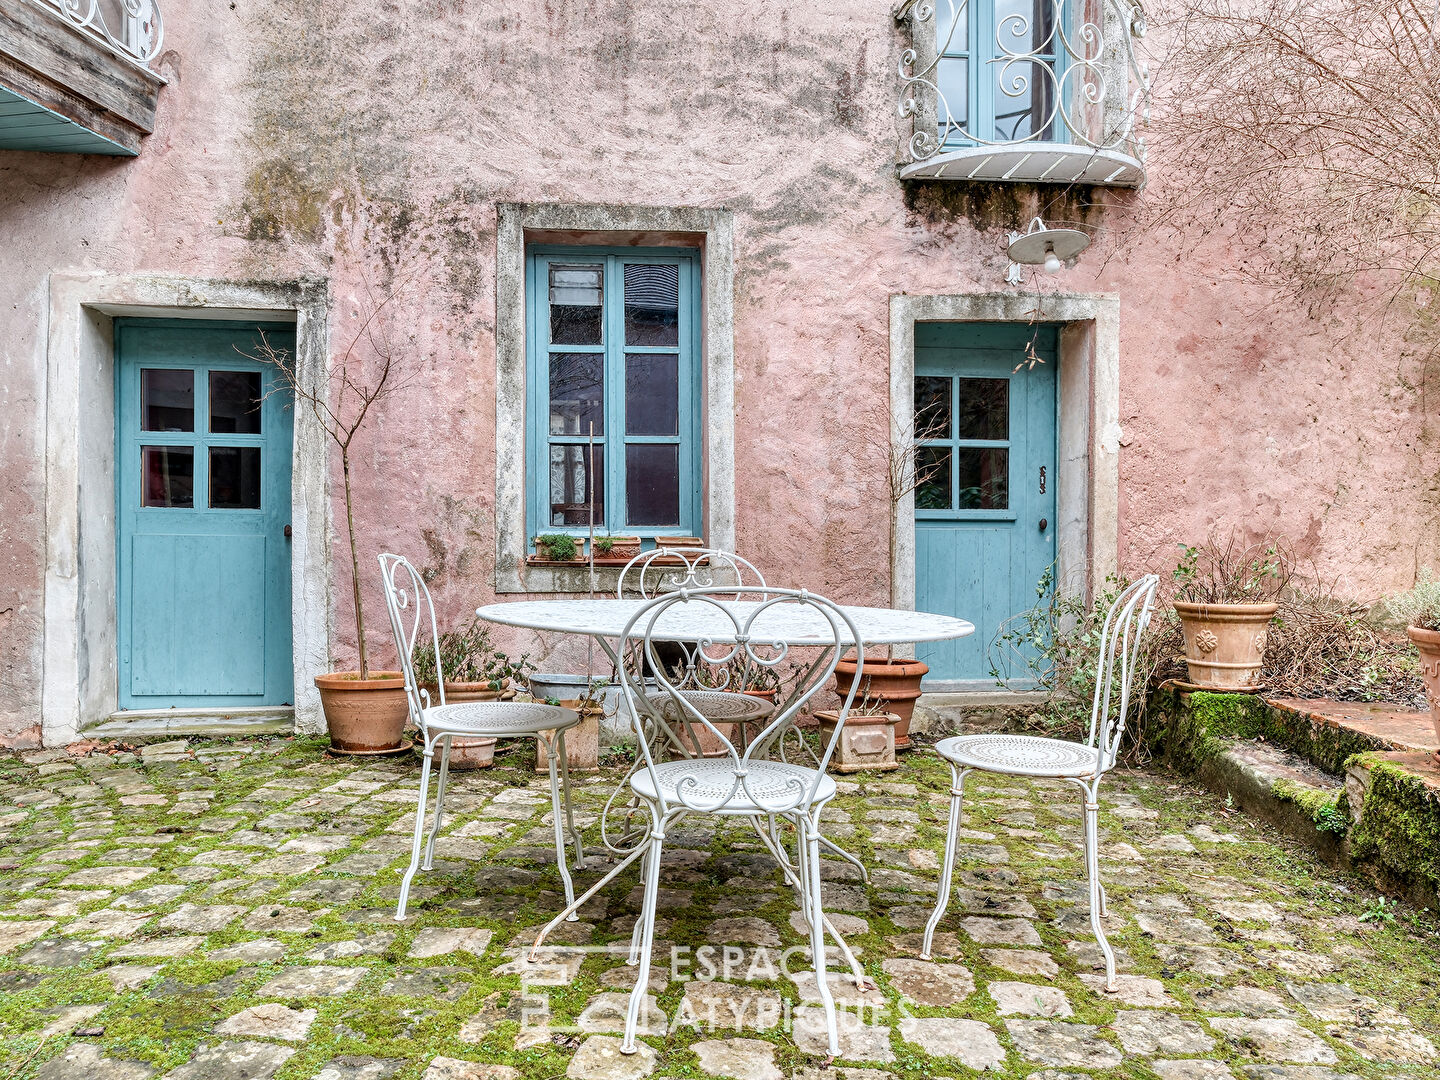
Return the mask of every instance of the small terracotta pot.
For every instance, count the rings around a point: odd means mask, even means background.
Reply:
[[[497,740],[493,738],[468,738],[452,737],[449,769],[474,769],[490,767],[493,763]],[[446,681],[445,686],[445,698],[447,704],[477,701],[507,700],[514,697],[515,691],[507,685],[499,690],[491,689],[489,682],[466,683]],[[429,695],[432,704],[438,704],[439,698],[435,684],[427,684],[422,687]]]
[[[1440,740],[1440,631],[1429,630],[1414,626],[1409,626],[1406,631],[1419,652],[1422,664],[1421,672],[1431,712],[1437,740]],[[1436,757],[1440,759],[1440,751],[1436,751]]]
[[[838,772],[847,773],[862,771],[888,771],[900,768],[895,755],[894,731],[899,718],[894,713],[859,715],[852,712],[848,715],[831,763],[831,768]],[[814,714],[818,723],[822,742],[828,744],[839,718],[839,710],[820,710]]]
[[[1197,686],[1217,690],[1252,690],[1260,686],[1264,652],[1268,637],[1268,627],[1278,607],[1273,603],[1249,604],[1199,604],[1175,601],[1173,606],[1181,621],[1186,660],[1191,683]]]
[[[581,721],[565,731],[567,765],[570,773],[598,771],[600,723],[604,709],[592,705],[582,709],[579,699],[560,699],[560,706],[581,713]],[[545,743],[541,740],[536,740],[536,772],[548,773],[548,756]]]
[[[376,754],[397,750],[401,745],[403,731],[409,712],[402,673],[375,670],[367,680],[360,679],[359,672],[339,672],[316,676],[314,681],[321,698],[322,707],[334,752],[352,754]]]
[[[897,750],[909,749],[910,743],[908,733],[916,702],[921,695],[920,682],[929,669],[927,664],[914,659],[875,657],[867,656],[864,661],[861,684],[856,693],[856,702],[868,697],[870,702],[899,718],[895,726],[895,746]],[[856,661],[842,660],[837,663],[835,671],[836,694],[844,700],[855,677]]]

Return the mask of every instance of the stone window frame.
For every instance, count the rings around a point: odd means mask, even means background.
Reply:
[[[497,208],[496,367],[495,593],[499,594],[585,593],[590,587],[588,570],[530,566],[525,561],[530,548],[526,527],[526,250],[530,244],[699,248],[701,264],[701,429],[703,538],[709,546],[733,551],[735,542],[734,393],[734,216],[726,209],[565,204],[500,203]],[[596,591],[613,592],[618,580],[617,568],[596,568]]]

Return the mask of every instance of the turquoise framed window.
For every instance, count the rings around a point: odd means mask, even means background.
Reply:
[[[527,352],[527,531],[531,535],[550,532],[587,533],[593,511],[595,530],[650,539],[662,535],[699,535],[701,520],[699,252],[670,248],[533,247],[526,256]]]
[[[1057,87],[1063,75],[1063,50],[1055,0],[941,0],[936,9],[938,110],[940,136],[947,146],[1028,141],[1069,141],[1064,122],[1056,106]]]

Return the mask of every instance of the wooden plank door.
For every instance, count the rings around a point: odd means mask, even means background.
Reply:
[[[117,319],[117,484],[119,703],[122,709],[268,706],[293,703],[290,552],[289,547],[293,416],[290,396],[277,385],[273,368],[254,360],[261,330],[254,324]],[[262,327],[274,347],[294,350],[292,325]]]
[[[1057,328],[1046,325],[925,323],[916,326],[915,403],[920,441],[915,464],[922,482],[916,488],[916,604],[919,609],[956,616],[974,622],[977,633],[961,640],[922,645],[918,654],[931,668],[924,687],[933,691],[996,689],[991,645],[1005,620],[1037,604],[1037,585],[1055,561],[1057,434]]]

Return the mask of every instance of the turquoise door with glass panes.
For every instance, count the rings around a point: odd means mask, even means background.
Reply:
[[[918,657],[931,667],[924,686],[931,691],[996,689],[995,668],[1018,690],[1034,684],[1017,643],[997,640],[1019,614],[1037,606],[1037,588],[1046,581],[1056,556],[1057,379],[1058,329],[1051,325],[923,323],[916,325],[916,608],[961,617],[976,625],[976,633],[960,640],[919,645]]]
[[[122,709],[271,706],[293,703],[291,631],[290,514],[293,415],[290,395],[277,383],[274,368],[253,359],[263,331],[273,347],[294,352],[294,326],[150,320],[117,320],[116,454],[119,704]]]

